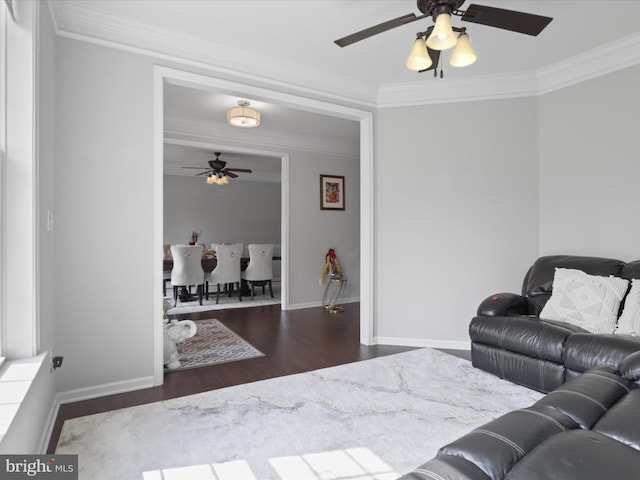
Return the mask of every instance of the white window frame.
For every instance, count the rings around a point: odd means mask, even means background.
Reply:
[[[5,242],[6,233],[5,224],[5,207],[6,203],[4,183],[5,179],[6,124],[5,111],[6,113],[6,26],[7,16],[9,13],[13,16],[12,6],[10,0],[6,0],[0,6],[0,112],[4,113],[0,116],[0,366],[5,361],[4,355],[6,350],[6,312],[4,298],[5,291],[4,286],[6,281]]]

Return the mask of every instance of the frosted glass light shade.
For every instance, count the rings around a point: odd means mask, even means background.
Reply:
[[[409,56],[407,59],[405,64],[408,69],[418,71],[427,69],[432,65],[432,61],[427,50],[426,44],[424,40],[418,37],[414,42]]]
[[[456,38],[451,25],[451,15],[447,13],[440,13],[436,18],[434,28],[426,43],[429,48],[436,50],[444,50],[455,46],[456,42]]]
[[[458,37],[455,48],[449,60],[450,65],[457,67],[463,67],[471,65],[477,60],[477,56],[475,52],[472,48],[469,36],[465,33],[461,33]]]
[[[239,107],[232,107],[227,110],[227,123],[230,125],[243,128],[250,128],[257,127],[260,123],[260,112],[253,108],[249,107],[249,102],[243,101],[238,102]]]

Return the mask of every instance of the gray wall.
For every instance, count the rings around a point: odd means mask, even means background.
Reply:
[[[226,185],[208,185],[203,176],[191,177],[172,175],[164,175],[164,209],[164,243],[169,244],[185,243],[191,240],[189,235],[194,230],[203,232],[198,241],[208,246],[212,243],[272,243],[277,245],[281,243],[281,183],[232,180]]]
[[[56,350],[65,357],[64,368],[60,369],[58,389],[63,391],[151,377],[153,370],[153,256],[153,64],[148,58],[82,42],[60,38],[58,44],[56,89],[57,111],[56,241],[55,246]]]
[[[540,173],[541,179],[540,204],[540,250],[543,255],[568,252],[633,260],[640,258],[640,200],[638,196],[640,173],[640,157],[638,148],[640,99],[637,88],[640,83],[640,65],[629,68],[545,95],[540,99],[541,135]]]
[[[378,149],[377,220],[378,249],[377,280],[377,324],[376,335],[381,342],[436,345],[440,342],[460,342],[462,347],[468,340],[467,328],[480,300],[490,293],[516,288],[527,265],[536,258],[538,251],[537,203],[538,199],[538,119],[536,98],[517,99],[384,109],[379,111],[377,145]]]
[[[298,306],[315,305],[322,299],[325,286],[320,285],[319,280],[324,266],[325,256],[330,248],[334,248],[343,272],[347,279],[347,286],[343,294],[345,300],[359,299],[360,239],[359,233],[360,217],[359,160],[331,156],[309,152],[292,152],[290,159],[290,193],[292,200],[290,204],[290,224],[296,226],[290,233],[290,256],[291,267],[298,273],[295,280],[290,283],[291,297],[295,299]],[[320,210],[320,174],[345,176],[345,211]]]

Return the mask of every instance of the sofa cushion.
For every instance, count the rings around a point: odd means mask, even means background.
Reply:
[[[617,375],[614,368],[608,367],[600,367],[592,369],[575,379],[568,382],[551,392],[534,404],[535,407],[547,407],[555,409],[574,421],[581,428],[590,429],[605,413],[608,409],[630,391],[630,383]]]
[[[636,389],[631,391],[611,408],[606,413],[596,424],[592,429],[640,451],[640,415],[637,414],[640,409],[640,390]]]
[[[552,295],[539,315],[541,319],[561,321],[579,326],[590,332],[599,334],[606,333],[613,333],[617,320],[621,302],[627,290],[628,280],[612,276],[606,277],[598,275],[591,275],[576,269],[557,268],[554,275]]]
[[[618,366],[629,355],[640,350],[640,338],[627,335],[618,335],[612,334],[594,335],[586,332],[578,333],[573,334],[567,338],[562,356],[563,362],[566,367],[577,372],[583,372],[593,367],[603,365]]]
[[[636,336],[640,336],[640,278],[632,279],[631,288],[625,298],[623,311],[618,321],[618,324],[615,333],[622,334],[628,334]]]
[[[633,449],[602,434],[588,430],[571,430],[557,435],[547,441],[517,464],[505,478],[505,480],[592,480],[615,479],[630,479],[637,478],[640,471],[640,453]]]
[[[461,457],[476,465],[490,478],[502,478],[520,461],[535,448],[550,438],[566,430],[576,428],[575,424],[567,417],[552,408],[534,406],[529,408],[510,412],[472,431],[440,449],[438,454]]]
[[[512,351],[528,355],[534,358],[548,360],[561,363],[564,344],[567,337],[577,330],[583,331],[570,325],[542,321],[536,318],[528,317],[503,317],[475,317],[469,325],[469,334],[472,341],[497,346]]]

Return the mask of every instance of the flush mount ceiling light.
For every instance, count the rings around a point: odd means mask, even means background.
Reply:
[[[245,100],[241,100],[236,103],[238,103],[238,107],[232,107],[227,110],[227,123],[232,126],[244,128],[251,128],[259,126],[260,122],[260,111],[250,107],[250,103]]]
[[[459,9],[466,0],[417,0],[417,8],[423,14],[418,16],[410,13],[352,34],[335,41],[338,46],[344,47],[391,29],[428,17],[432,17],[434,24],[422,32],[418,32],[412,46],[410,54],[405,63],[408,69],[421,72],[433,69],[436,77],[441,51],[455,47],[449,59],[449,64],[455,67],[464,67],[473,64],[477,59],[465,27],[452,27],[452,16],[459,16],[464,21],[536,36],[552,21],[551,17],[543,16],[471,3],[465,11]],[[440,77],[442,78],[442,68],[440,68]]]

